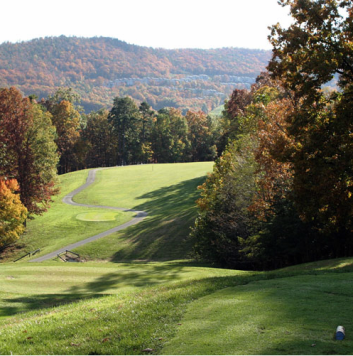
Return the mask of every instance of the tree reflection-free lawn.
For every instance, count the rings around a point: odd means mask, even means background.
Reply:
[[[271,280],[260,281],[245,285],[222,290],[201,299],[190,305],[178,334],[162,352],[166,354],[194,354],[196,349],[199,354],[220,354],[352,354],[353,339],[348,331],[353,329],[353,312],[350,306],[353,301],[353,273],[331,275],[303,276]],[[337,342],[333,338],[337,325],[344,325],[347,331],[346,339],[342,342]]]

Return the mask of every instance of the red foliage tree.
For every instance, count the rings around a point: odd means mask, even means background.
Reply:
[[[28,210],[29,213],[40,214],[47,209],[51,196],[57,193],[55,186],[56,166],[58,158],[54,141],[55,130],[51,125],[49,114],[45,114],[41,109],[38,104],[32,102],[27,98],[23,98],[20,92],[15,88],[5,89],[0,91],[0,112],[1,140],[2,144],[1,149],[2,153],[0,165],[0,175],[10,178],[14,178],[19,182],[21,200]]]

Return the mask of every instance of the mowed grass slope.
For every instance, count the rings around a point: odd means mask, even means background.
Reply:
[[[166,354],[194,354],[196,349],[198,354],[251,354],[255,355],[294,354],[298,355],[315,354],[352,354],[353,346],[353,312],[350,306],[353,301],[353,272],[341,274],[327,275],[311,275],[258,281],[245,285],[224,289],[200,299],[189,306],[178,334],[162,351]],[[334,340],[334,334],[338,325],[343,325],[347,331],[347,338],[342,342]]]
[[[57,290],[53,300],[58,303],[65,301],[69,304],[52,307],[49,294],[34,295],[27,286],[28,297],[18,297],[17,303],[23,303],[22,307],[24,311],[31,298],[37,302],[28,312],[7,317],[0,321],[0,354],[7,354],[215,354],[351,354],[353,343],[353,311],[349,306],[352,300],[353,259],[338,260],[335,264],[278,271],[262,273],[234,271],[187,266],[183,263],[97,264],[98,271],[90,277],[94,264],[75,267],[64,265],[62,271],[57,272],[55,279],[60,280],[59,275],[70,276],[66,289],[63,282],[56,286],[48,286],[47,290]],[[335,330],[338,324],[346,327],[346,339],[340,342],[333,339]],[[43,265],[49,274],[55,272],[52,262]],[[39,272],[25,272],[33,277]],[[26,263],[18,267],[25,271]],[[75,272],[72,268],[83,268]],[[39,292],[45,292],[44,285]]]
[[[156,350],[161,348],[164,342],[172,337],[176,331],[178,323],[188,303],[199,296],[217,289],[224,278],[249,274],[244,272],[192,266],[185,262],[125,264],[107,263],[61,264],[57,262],[48,262],[40,264],[5,264],[0,273],[1,300],[0,315],[0,354],[140,354],[145,347],[152,347]]]
[[[201,162],[197,163],[160,164],[118,167],[97,172],[96,183],[76,196],[75,201],[89,204],[114,206],[146,211],[148,215],[143,222],[117,233],[116,233],[74,250],[89,259],[104,259],[117,262],[135,260],[150,260],[155,261],[181,259],[190,258],[193,242],[189,237],[190,228],[194,223],[197,213],[196,200],[200,197],[196,187],[200,185],[205,181],[207,173],[212,171],[213,162]]]
[[[182,281],[222,275],[236,275],[240,272],[204,267],[196,267],[185,261],[175,261],[160,263],[126,263],[122,264],[110,263],[63,263],[57,262],[10,264],[2,264],[0,271],[0,317],[8,316],[27,311],[51,307],[63,303],[111,294],[122,294],[128,292],[135,292],[143,288],[177,283]]]

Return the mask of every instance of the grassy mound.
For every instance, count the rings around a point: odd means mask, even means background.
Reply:
[[[333,337],[338,325],[344,325],[348,331],[353,329],[353,312],[348,306],[353,300],[353,273],[336,275],[304,276],[254,282],[247,285],[224,289],[201,299],[190,305],[178,334],[162,352],[166,354],[214,354],[216,349],[218,354],[272,354],[298,354],[302,355],[313,354],[350,354],[353,346],[353,336],[349,334],[344,342],[335,341]]]

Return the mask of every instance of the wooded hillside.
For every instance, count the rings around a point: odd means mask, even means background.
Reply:
[[[128,95],[139,101],[146,101],[156,109],[167,106],[177,107],[183,109],[201,109],[207,112],[222,103],[235,88],[249,88],[259,73],[264,70],[270,58],[270,51],[230,48],[204,50],[198,49],[179,49],[175,50],[157,49],[131,45],[117,39],[107,38],[83,38],[62,36],[42,38],[20,43],[4,43],[0,45],[0,87],[16,86],[22,90],[25,95],[36,94],[39,98],[46,97],[60,87],[71,87],[81,95],[83,105],[87,111],[110,106],[114,97]]]

